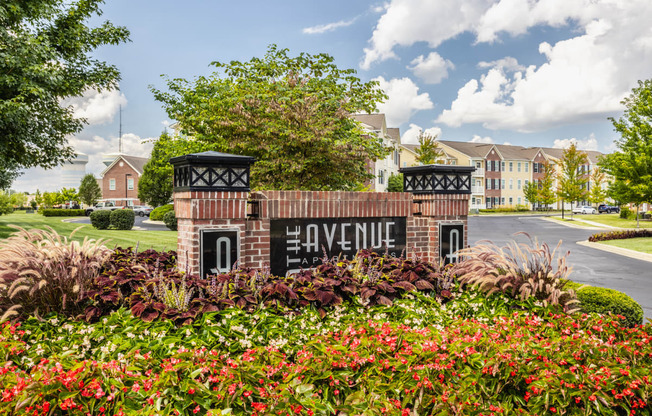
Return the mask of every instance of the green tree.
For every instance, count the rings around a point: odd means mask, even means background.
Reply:
[[[0,182],[13,181],[19,169],[37,166],[51,168],[72,158],[74,154],[67,141],[67,137],[81,130],[85,122],[83,118],[75,118],[72,107],[61,103],[66,99],[82,95],[86,90],[93,89],[99,91],[116,88],[119,80],[119,73],[116,67],[91,57],[91,52],[100,46],[128,41],[129,32],[126,28],[114,26],[108,21],[97,27],[88,27],[88,21],[102,14],[100,7],[104,0],[3,0],[0,4],[0,162]]]
[[[607,197],[607,190],[603,187],[606,182],[606,176],[604,172],[598,167],[593,169],[590,175],[590,181],[591,187],[589,191],[589,201],[594,204],[599,204],[605,201]]]
[[[523,187],[523,193],[527,201],[532,204],[536,204],[540,202],[539,191],[539,187],[537,182],[533,181],[528,181]]]
[[[403,174],[400,173],[396,175],[394,174],[390,174],[388,181],[387,191],[390,192],[404,192]]]
[[[586,153],[578,150],[575,143],[572,143],[569,148],[564,150],[563,155],[559,163],[560,169],[558,180],[558,185],[557,194],[562,200],[569,201],[574,204],[577,201],[587,199],[588,193],[586,186],[588,181],[588,177],[582,167],[588,163],[588,157]],[[571,220],[573,215],[571,210]]]
[[[438,146],[436,141],[437,135],[431,135],[420,131],[418,138],[419,146],[415,150],[417,157],[415,158],[416,162],[426,165],[434,164],[443,157],[443,151]]]
[[[543,171],[544,175],[542,179],[538,182],[539,192],[539,202],[543,205],[549,210],[551,204],[557,201],[556,193],[554,188],[554,184],[556,173],[555,167],[548,161],[543,162]]]
[[[184,137],[173,137],[164,132],[155,142],[152,151],[150,159],[144,167],[143,174],[139,180],[138,189],[138,198],[142,201],[155,207],[161,206],[170,203],[172,198],[173,178],[173,168],[169,161],[172,157],[211,150],[211,144]]]
[[[27,196],[25,193],[17,192],[13,192],[13,190],[10,196],[10,199],[12,206],[18,208],[22,207],[26,204],[27,200]]]
[[[600,165],[606,173],[615,178],[610,189],[610,195],[615,199],[624,203],[635,203],[638,208],[642,202],[652,202],[652,80],[638,81],[638,87],[632,89],[632,93],[621,102],[625,107],[624,115],[618,119],[610,118],[614,128],[622,137],[616,141],[618,151],[601,158]],[[637,226],[639,214],[637,217]]]
[[[54,205],[58,203],[57,201],[59,193],[55,192],[46,192],[48,191],[42,193],[42,203],[43,207],[48,208],[52,208]]]
[[[5,192],[0,190],[0,215],[7,214],[13,212],[13,205],[11,201],[11,198],[9,194]]]
[[[86,174],[82,179],[79,189],[78,196],[81,202],[88,206],[93,206],[98,200],[102,198],[102,192],[96,178],[93,174]]]
[[[364,83],[357,78],[353,69],[338,69],[332,57],[325,54],[312,55],[303,53],[296,57],[288,57],[288,49],[280,49],[272,44],[263,58],[254,58],[246,62],[212,63],[219,71],[208,77],[199,77],[193,82],[176,79],[167,81],[169,93],[152,88],[155,98],[162,102],[170,118],[179,121],[182,133],[201,143],[210,144],[211,150],[256,157],[251,173],[251,183],[254,188],[316,190],[352,189],[374,176],[367,169],[368,160],[376,161],[390,153],[378,136],[365,134],[360,124],[351,118],[352,113],[374,113],[377,104],[386,98],[375,81]]]

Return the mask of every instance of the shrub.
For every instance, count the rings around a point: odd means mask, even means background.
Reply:
[[[108,229],[111,224],[111,211],[105,210],[96,210],[91,213],[90,216],[91,225],[95,228],[101,230]]]
[[[0,243],[0,309],[3,313],[0,322],[12,316],[31,314],[37,315],[56,312],[69,316],[76,316],[82,313],[87,302],[86,292],[90,289],[92,280],[98,275],[101,267],[112,251],[102,245],[102,241],[85,239],[81,244],[58,235],[53,229],[45,230],[27,230],[10,225],[19,231]]]
[[[577,295],[582,311],[589,313],[594,312],[602,314],[612,313],[616,315],[620,315],[625,317],[625,324],[629,327],[642,324],[644,315],[642,307],[629,296],[621,292],[607,288],[586,286],[577,290]]]
[[[589,237],[588,241],[593,242],[607,241],[611,240],[624,239],[646,237],[652,237],[652,230],[646,229],[640,230],[632,230],[616,231],[606,232],[594,234]]]
[[[65,217],[70,216],[85,216],[85,210],[81,209],[45,209],[40,211],[41,214],[46,217],[63,216]]]
[[[635,219],[636,215],[636,213],[628,208],[627,207],[623,207],[621,210],[619,215],[621,219]]]
[[[539,245],[537,240],[524,233],[518,233],[528,236],[533,246],[513,243],[502,248],[490,243],[480,244],[460,251],[459,253],[465,260],[459,264],[456,270],[459,281],[465,284],[476,286],[482,291],[488,294],[501,292],[518,299],[524,300],[533,297],[547,305],[560,305],[570,311],[574,308],[570,305],[577,303],[573,289],[565,289],[571,269],[566,264],[567,253],[555,260],[557,250],[561,244],[561,240],[552,252],[546,243]],[[552,266],[556,263],[557,267]]]
[[[110,223],[112,227],[118,230],[132,230],[135,220],[135,215],[133,210],[129,209],[118,209],[116,210],[110,211]]]
[[[402,192],[404,191],[403,174],[400,173],[396,175],[392,173],[389,177],[387,183],[388,184],[387,189],[388,192]]]
[[[150,214],[150,220],[157,221],[163,221],[163,219],[164,215],[168,212],[173,211],[174,207],[173,204],[168,204],[155,208]]]
[[[170,211],[164,214],[163,220],[165,224],[170,230],[177,231],[177,220],[176,215],[174,211]]]

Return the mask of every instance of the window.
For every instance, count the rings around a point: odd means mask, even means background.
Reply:
[[[116,190],[116,180],[114,179],[109,179],[109,190]]]
[[[527,186],[529,182],[529,180],[525,180],[524,185],[525,186]]]
[[[501,163],[501,171],[505,171],[505,163],[503,160]]]
[[[521,201],[521,197],[518,197],[517,202],[518,200],[518,205],[521,205],[522,199]]]
[[[538,173],[538,165],[540,164],[536,163],[533,163],[533,171],[534,173]]]
[[[130,190],[134,190],[134,179],[129,177],[127,179],[127,189]]]
[[[407,162],[403,162],[403,167],[407,167]]]
[[[486,179],[486,189],[492,189],[491,186],[491,181],[490,179]]]
[[[501,189],[505,189],[505,179],[502,179],[501,182]]]
[[[509,187],[510,190],[513,189],[513,179],[511,179],[510,178]]]
[[[521,179],[518,179],[517,182],[517,189],[520,190],[521,188]]]
[[[452,165],[456,165],[456,162],[458,161],[454,160],[450,160],[450,163],[448,164]]]
[[[513,205],[513,197],[509,197],[509,205]]]
[[[491,208],[491,198],[487,197],[486,200],[486,206],[487,208]]]
[[[383,170],[379,170],[378,177],[379,184],[384,184],[384,172]]]
[[[505,198],[503,197],[501,197],[501,205],[505,205]]]
[[[512,172],[513,170],[513,162],[510,162],[509,165],[509,171]]]
[[[400,166],[399,153],[399,151],[395,150],[394,153],[394,164],[398,166]]]
[[[525,172],[529,172],[529,164],[527,161],[525,164]]]
[[[517,172],[521,172],[521,162],[518,162],[517,165]]]
[[[482,167],[482,162],[480,161],[476,161],[475,163],[476,169],[481,169]]]

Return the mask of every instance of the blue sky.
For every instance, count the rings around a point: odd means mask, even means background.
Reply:
[[[355,68],[362,80],[378,79],[390,99],[379,108],[387,115],[389,127],[400,127],[405,142],[414,142],[420,128],[439,135],[442,140],[477,141],[532,146],[562,147],[574,138],[582,148],[607,152],[613,150],[616,136],[607,117],[623,114],[620,102],[641,79],[650,78],[652,65],[652,3],[648,0],[396,0],[384,2],[356,1],[244,1],[234,2],[199,0],[108,0],[101,19],[130,28],[131,43],[101,48],[94,55],[118,66],[122,73],[120,91],[94,94],[68,101],[91,123],[84,131],[69,140],[79,151],[89,155],[88,172],[98,175],[102,171],[101,154],[118,152],[118,107],[122,105],[123,142],[126,153],[148,157],[152,140],[170,123],[160,104],[155,101],[147,86],[165,87],[161,74],[189,79],[212,72],[211,61],[247,60],[264,54],[270,43],[289,49],[292,55],[302,52],[331,54],[340,68]],[[12,187],[21,191],[60,189],[60,170],[30,169]]]

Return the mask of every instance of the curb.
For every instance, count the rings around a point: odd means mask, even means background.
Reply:
[[[620,255],[652,263],[652,254],[649,254],[636,251],[619,247],[611,246],[593,242],[585,241],[577,241],[576,244]]]
[[[543,217],[542,219],[552,222],[556,224],[563,225],[571,228],[592,229],[598,230],[613,229],[620,229],[609,226],[584,220],[575,219],[572,221],[577,221],[580,223],[573,223],[564,221],[560,221],[554,218],[560,218],[558,217]]]

